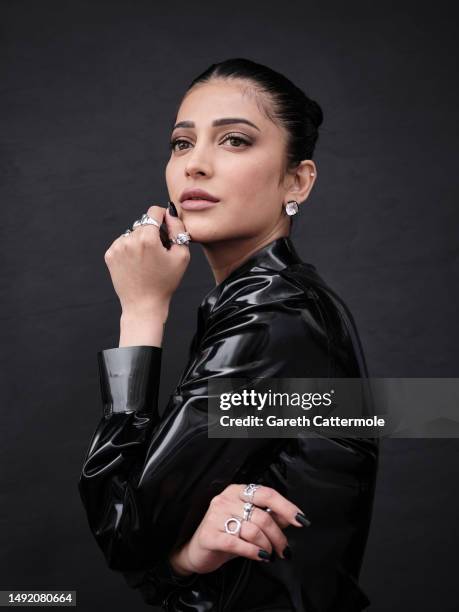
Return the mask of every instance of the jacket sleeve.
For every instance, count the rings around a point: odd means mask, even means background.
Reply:
[[[289,376],[289,366],[293,367],[292,341],[300,338],[311,359],[326,359],[326,355],[309,333],[299,310],[291,307],[284,288],[280,292],[274,279],[253,280],[254,286],[245,279],[238,293],[238,304],[221,296],[206,324],[206,329],[190,356],[190,360],[161,417],[157,406],[162,350],[158,347],[144,346],[113,348],[99,351],[98,355],[103,411],[86,454],[78,485],[91,530],[111,569],[127,572],[147,571],[165,560],[173,549],[189,540],[201,521],[212,498],[232,482],[248,482],[270,464],[282,440],[260,438],[244,439],[208,438],[208,381],[220,377],[244,378]]]

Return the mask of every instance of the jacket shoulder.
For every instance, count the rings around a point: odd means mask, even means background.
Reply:
[[[314,265],[303,262],[289,265],[279,270],[252,268],[226,285],[215,303],[212,313],[218,321],[232,313],[238,313],[242,316],[257,313],[259,320],[269,321],[273,330],[277,329],[282,339],[282,344],[293,340],[297,346],[294,353],[307,356],[307,352],[320,362],[320,371],[324,373],[323,366],[326,356],[328,361],[327,376],[352,377],[369,376],[361,341],[353,315],[343,299],[318,272]]]
[[[226,283],[217,298],[211,311],[212,316],[219,315],[232,305],[236,307],[255,305],[262,307],[267,306],[293,298],[300,300],[304,297],[304,288],[282,270],[256,268],[250,270]]]

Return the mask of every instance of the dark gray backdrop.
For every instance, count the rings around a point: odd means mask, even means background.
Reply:
[[[148,608],[120,576],[108,570],[90,534],[76,488],[83,455],[101,412],[95,351],[118,345],[120,309],[102,256],[110,243],[152,203],[166,204],[164,169],[168,156],[169,127],[188,82],[211,63],[235,56],[248,57],[282,71],[322,105],[325,119],[316,155],[318,180],[298,219],[293,238],[299,250],[346,300],[357,320],[372,376],[457,377],[458,249],[457,245],[456,26],[451,3],[235,2],[228,3],[59,1],[1,1],[3,45],[1,83],[2,190],[1,253],[2,442],[1,447],[1,589],[76,589],[80,610]],[[459,440],[390,440],[383,443],[374,517],[360,582],[372,600],[371,612],[457,610],[457,483],[459,475]],[[174,299],[164,341],[161,399],[163,407],[182,368],[195,325],[196,307],[214,283],[199,246],[193,245],[191,265]]]

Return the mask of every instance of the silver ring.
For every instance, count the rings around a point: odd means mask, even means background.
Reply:
[[[154,225],[159,228],[160,228],[160,223],[153,218],[146,214],[147,213],[143,214],[140,220],[140,225]]]
[[[183,233],[178,233],[176,237],[175,238],[171,238],[171,242],[175,244],[187,246],[191,239],[190,233],[186,232],[181,232]]]
[[[129,227],[122,235],[123,236],[129,236],[132,231]]]
[[[243,496],[246,496],[251,503],[253,503],[253,498],[255,491],[262,485],[253,484],[255,483],[250,483],[245,487],[243,492]]]
[[[249,502],[245,502],[244,507],[243,520],[248,521],[250,521],[252,513],[254,508],[254,504]]]
[[[132,230],[134,231],[137,227],[141,225],[141,221],[142,220],[138,219],[137,220],[136,219],[132,225]]]
[[[265,512],[270,513],[272,512],[272,509],[268,507],[266,509],[265,507]]]
[[[225,531],[230,534],[235,535],[239,534],[242,525],[241,520],[235,517],[231,517],[225,521]],[[232,530],[229,527],[229,526],[231,522],[237,523],[236,524],[236,528]]]

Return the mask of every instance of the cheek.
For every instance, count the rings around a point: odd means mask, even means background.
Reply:
[[[232,202],[249,202],[258,201],[261,203],[265,201],[268,193],[272,199],[273,193],[273,189],[277,190],[277,184],[279,173],[279,168],[273,159],[263,155],[256,158],[250,159],[241,155],[239,159],[233,161],[229,167],[227,167],[225,173],[231,188],[228,195]]]
[[[165,177],[166,183],[169,191],[170,193],[175,183],[174,178],[174,170],[173,165],[169,161],[166,166],[165,171]]]
[[[275,158],[264,151],[261,155],[254,156],[236,155],[230,160],[226,155],[215,159],[213,168],[215,183],[221,186],[222,201],[221,205],[204,213],[181,211],[180,215],[186,227],[195,241],[204,243],[237,237],[251,237],[260,233],[275,222],[281,208],[279,203],[279,211],[273,201],[277,200],[278,180],[280,169]],[[166,167],[166,180],[170,194],[174,194],[174,185],[180,183],[183,170],[178,168],[178,164],[169,162]]]

